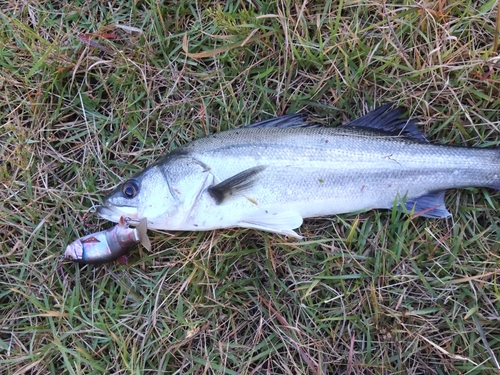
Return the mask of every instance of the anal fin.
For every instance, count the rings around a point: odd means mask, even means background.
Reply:
[[[293,229],[300,227],[302,225],[303,219],[301,215],[294,211],[286,211],[272,214],[274,213],[263,212],[253,215],[246,220],[238,223],[237,226],[245,228],[250,228],[285,235],[300,239],[303,236],[298,235]]]
[[[450,212],[446,209],[444,200],[445,192],[443,191],[439,191],[437,192],[433,192],[417,198],[413,199],[408,199],[405,204],[406,209],[411,212],[414,212],[415,216],[419,216],[433,218],[443,218],[451,216]]]

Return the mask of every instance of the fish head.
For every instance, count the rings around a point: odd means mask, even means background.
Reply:
[[[153,166],[127,180],[119,185],[104,198],[102,205],[97,207],[97,214],[103,218],[111,221],[119,223],[121,218],[139,220],[146,218],[153,220],[155,218],[164,214],[167,207],[171,207],[175,203],[165,185],[165,179],[162,175],[161,171],[158,167]]]
[[[186,219],[200,194],[206,187],[207,179],[211,178],[205,167],[188,157],[164,159],[161,163],[155,164],[116,187],[110,194],[103,198],[103,204],[97,208],[97,214],[103,218],[115,222],[119,222],[121,216],[135,220],[147,219],[147,227],[153,229],[177,229]]]

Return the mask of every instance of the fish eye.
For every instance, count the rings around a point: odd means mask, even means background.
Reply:
[[[124,183],[122,187],[122,191],[123,195],[127,198],[133,198],[137,195],[139,187],[137,181],[133,179],[130,179]]]

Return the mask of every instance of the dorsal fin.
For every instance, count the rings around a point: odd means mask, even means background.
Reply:
[[[372,131],[381,132],[387,134],[404,136],[412,139],[416,141],[424,143],[428,142],[424,134],[418,130],[417,125],[415,121],[407,118],[401,117],[405,111],[403,108],[399,107],[393,108],[393,103],[388,103],[381,106],[361,117],[345,125],[350,127],[367,129]]]

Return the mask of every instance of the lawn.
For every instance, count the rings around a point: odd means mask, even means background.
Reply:
[[[382,0],[298,1],[72,1],[0,1],[0,374],[500,374],[500,288],[500,191],[478,188],[447,191],[446,202],[452,218],[435,220],[382,210],[309,220],[300,228],[303,240],[246,229],[193,232],[149,231],[153,249],[134,248],[128,266],[115,262],[97,266],[81,266],[61,259],[66,244],[85,234],[83,215],[117,184],[182,144],[213,133],[288,113],[301,112],[325,126],[341,125],[388,101],[405,107],[433,143],[482,147],[500,147],[500,97],[499,14],[497,1],[401,1],[396,4]],[[110,227],[111,223],[89,216],[93,232]]]

